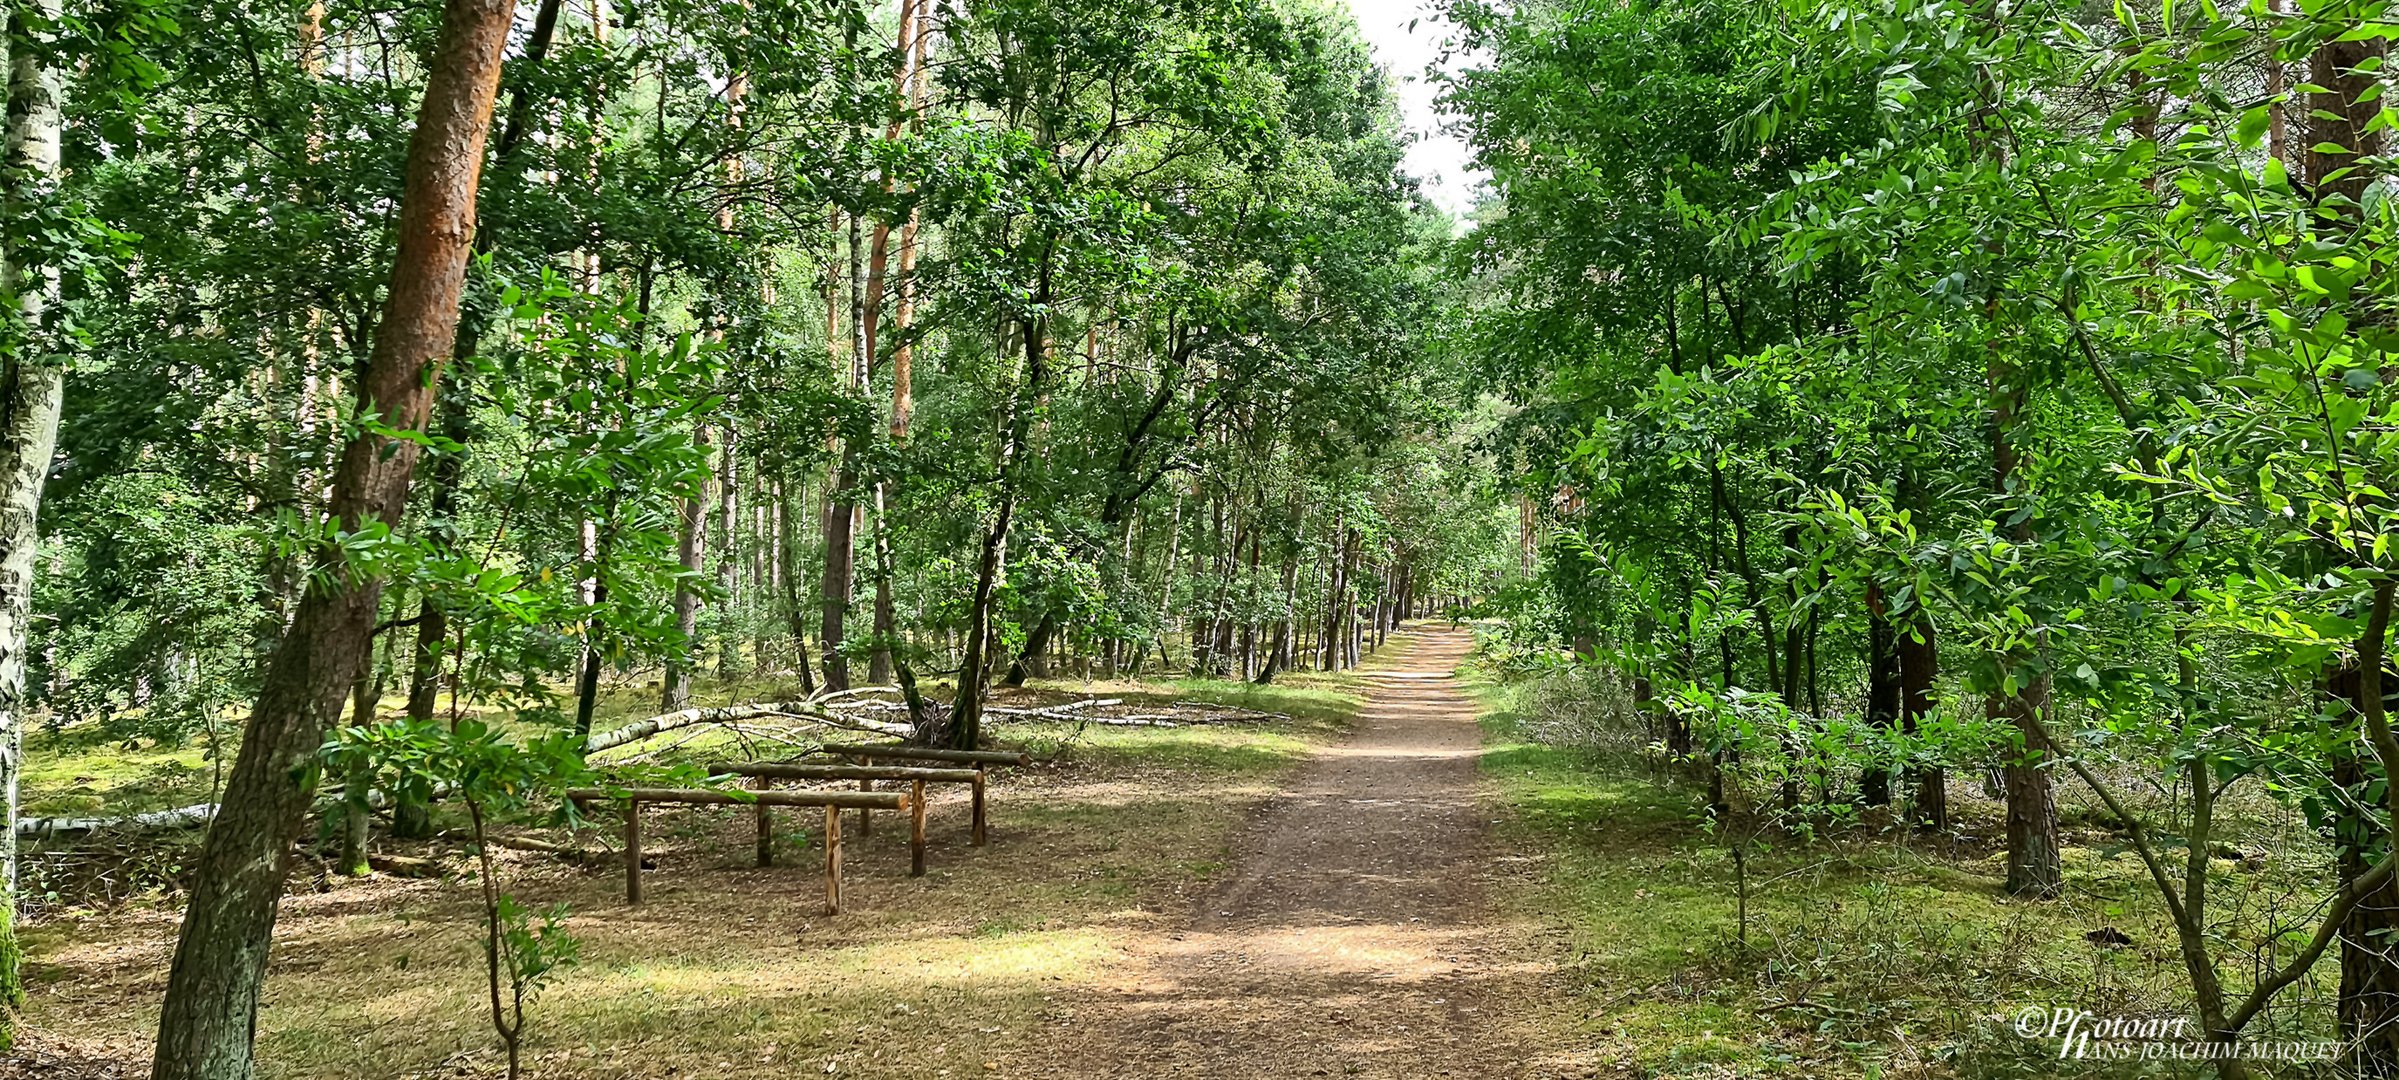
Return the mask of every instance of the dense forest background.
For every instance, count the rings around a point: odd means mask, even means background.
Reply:
[[[1695,765],[1726,840],[1867,825],[1887,836],[1988,836],[2008,895],[2104,894],[2108,912],[2157,911],[2158,958],[2184,970],[2170,999],[2216,1041],[2337,1028],[2359,1073],[2399,1069],[2390,875],[2394,743],[2387,718],[2393,380],[2384,5],[1816,3],[1766,13],[1742,4],[1450,4],[1463,58],[1447,89],[1501,195],[1459,259],[1476,274],[1463,333],[1485,387],[1505,395],[1526,509],[1548,525],[1541,567],[1506,606],[1517,666],[1542,669],[1562,645],[1607,671],[1589,706]],[[2066,841],[2095,820],[2105,839]]]
[[[1507,518],[1453,427],[1467,394],[1438,316],[1456,297],[1435,269],[1450,228],[1414,196],[1386,83],[1343,15],[1304,4],[639,4],[153,4],[11,7],[10,338],[10,584],[0,714],[86,740],[199,741],[217,762],[219,810],[179,968],[254,968],[282,878],[276,849],[307,807],[323,742],[357,803],[392,754],[438,755],[489,716],[586,737],[604,686],[652,682],[658,710],[689,706],[695,681],[773,673],[810,694],[898,682],[925,740],[973,748],[989,686],[1058,672],[1179,671],[1265,681],[1293,666],[1339,670],[1401,612],[1486,588]],[[158,1067],[208,1072],[247,1055],[221,1006],[170,1007],[204,1032]],[[385,783],[405,804],[464,777]]]

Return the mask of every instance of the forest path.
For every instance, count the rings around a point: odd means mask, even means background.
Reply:
[[[1469,633],[1444,628],[1417,630],[1394,665],[1361,672],[1370,689],[1360,720],[1348,739],[1319,751],[1235,839],[1232,871],[1177,928],[1143,937],[1094,995],[1077,1003],[1029,1075],[1064,1077],[1517,1077],[1557,1075],[1563,1062],[1548,1057],[1530,1017],[1542,1008],[1554,950],[1534,929],[1495,913],[1484,888],[1501,855],[1489,834],[1476,707],[1452,674],[1472,647]]]

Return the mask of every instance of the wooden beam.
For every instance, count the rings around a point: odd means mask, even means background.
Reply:
[[[626,893],[628,905],[638,905],[641,901],[642,846],[641,819],[641,800],[628,800],[625,812],[624,850],[626,874]]]
[[[772,838],[771,803],[759,802],[754,807],[755,833],[755,851],[756,865],[760,867],[772,866]],[[762,793],[770,788],[771,778],[759,776],[752,779],[751,788]]]
[[[911,877],[920,877],[924,875],[926,866],[926,818],[925,781],[918,780],[913,782],[910,810],[911,826]]]
[[[703,789],[654,788],[607,789],[603,788],[577,788],[566,792],[569,800],[580,802],[635,800],[644,803],[669,803],[703,805],[747,805],[761,803],[774,806],[833,807],[848,809],[864,806],[877,809],[900,810],[907,808],[907,794],[900,792],[865,793],[815,790],[736,792]]]
[[[720,762],[704,766],[710,774],[797,780],[826,781],[870,779],[879,780],[967,783],[972,781],[976,773],[975,769],[887,765],[869,766],[755,762]]]
[[[842,849],[841,826],[841,806],[827,805],[824,809],[825,820],[824,835],[826,875],[826,916],[834,916],[840,913],[841,899]]]
[[[978,847],[987,846],[987,837],[986,789],[987,781],[984,768],[977,768],[972,784],[971,846]]]
[[[819,753],[833,756],[949,762],[980,765],[1030,765],[1030,755],[1022,752],[944,750],[899,745],[829,744],[820,748]]]

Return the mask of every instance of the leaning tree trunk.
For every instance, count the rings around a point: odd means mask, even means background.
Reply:
[[[991,674],[989,660],[997,586],[1005,565],[1007,546],[1017,499],[1016,471],[1030,436],[1030,415],[1046,384],[1047,356],[1043,325],[1028,317],[1021,326],[1026,365],[1022,385],[1009,393],[1003,425],[1005,437],[1000,449],[997,472],[1000,494],[994,518],[982,537],[966,640],[950,722],[949,741],[953,748],[973,750],[979,744],[980,724]],[[1050,294],[1047,271],[1036,299],[1046,305]]]
[[[219,807],[199,858],[162,1009],[153,1080],[245,1080],[250,1076],[255,1018],[273,928],[292,849],[314,789],[313,757],[367,656],[381,591],[381,581],[335,564],[312,576],[293,622],[274,653]],[[451,350],[474,228],[477,188],[514,7],[513,0],[448,0],[407,159],[395,261],[372,355],[357,388],[359,409],[402,431],[422,426],[437,389],[441,361]],[[418,445],[365,431],[348,442],[335,475],[328,513],[346,532],[395,523],[403,511]]]
[[[0,798],[5,800],[5,829],[0,829],[0,1050],[14,1042],[13,1013],[23,999],[18,969],[21,957],[13,925],[17,883],[16,827],[27,665],[27,642],[38,547],[38,511],[61,417],[64,369],[36,339],[59,283],[56,268],[16,264],[6,238],[16,232],[0,229],[0,273],[19,296],[21,329],[0,340],[0,500]],[[10,55],[4,161],[13,184],[0,203],[0,219],[15,223],[56,182],[60,167],[61,79],[44,61],[61,0],[39,0],[14,9],[5,28]],[[28,26],[27,15],[38,15],[43,26]]]

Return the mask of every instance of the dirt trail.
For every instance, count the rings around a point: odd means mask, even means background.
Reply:
[[[1234,873],[1190,915],[1186,927],[1137,944],[1120,978],[1071,1010],[1042,1064],[1023,1074],[1068,1077],[1527,1077],[1582,1071],[1548,1054],[1526,1019],[1545,999],[1551,949],[1528,928],[1495,915],[1485,900],[1483,880],[1495,866],[1478,766],[1477,710],[1450,675],[1472,644],[1461,630],[1417,632],[1395,666],[1366,673],[1371,694],[1353,736],[1318,753],[1235,841]]]

